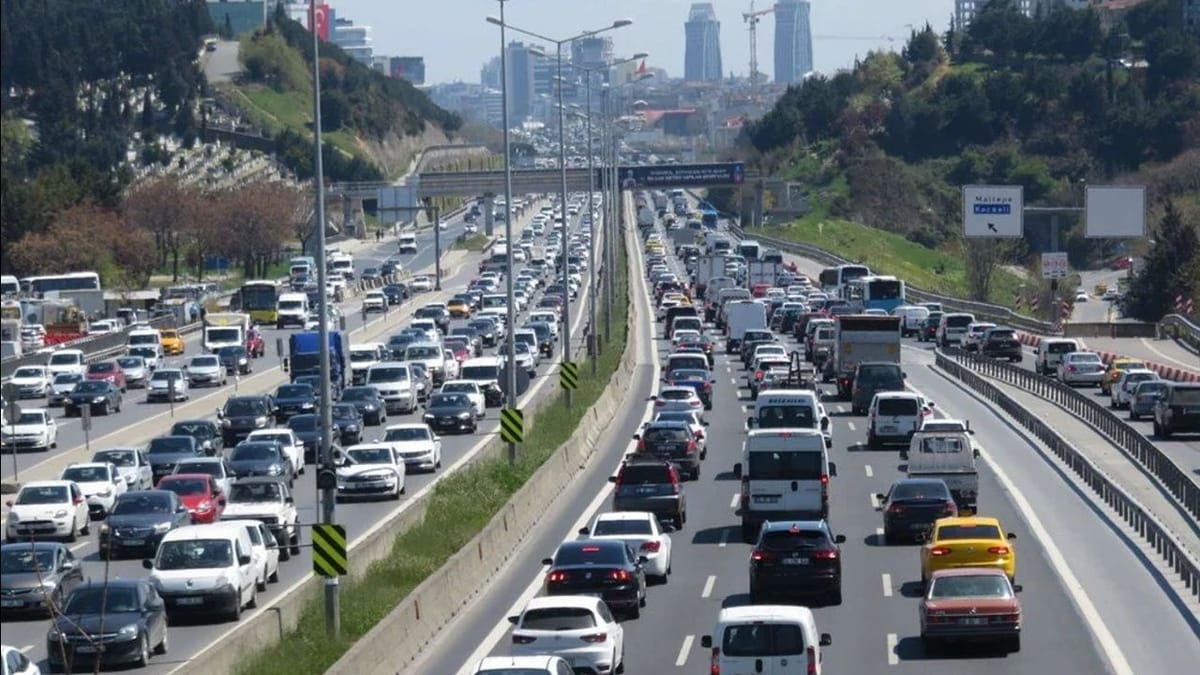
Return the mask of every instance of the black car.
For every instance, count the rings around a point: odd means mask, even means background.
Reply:
[[[823,596],[828,604],[837,605],[842,603],[840,544],[845,542],[845,535],[833,535],[824,520],[767,522],[763,524],[749,561],[749,578],[750,600],[752,604],[766,604],[781,596],[795,594]]]
[[[537,321],[527,323],[525,328],[534,331],[537,337],[538,348],[543,357],[552,357],[554,353],[555,341],[554,329],[549,323]]]
[[[417,310],[413,316],[416,319],[426,319],[433,320],[442,334],[446,334],[449,330],[450,322],[450,315],[446,308],[439,305],[428,305]]]
[[[340,403],[351,404],[362,414],[364,424],[375,426],[382,424],[386,421],[385,403],[375,386],[351,386],[342,391]]]
[[[837,384],[839,392],[847,392],[851,401],[851,410],[853,415],[861,415],[866,413],[876,393],[898,391],[905,391],[905,375],[899,363],[864,362],[857,365],[851,381],[845,382],[840,380]]]
[[[401,333],[388,338],[386,345],[386,349],[390,352],[392,359],[397,360],[401,359],[408,345],[418,342],[418,336],[408,333]]]
[[[302,414],[291,417],[287,422],[287,426],[303,444],[305,465],[316,463],[319,443],[321,437],[319,424],[320,419],[318,414]]]
[[[623,540],[586,539],[577,541],[566,541],[559,546],[553,557],[544,559],[541,564],[550,566],[546,576],[545,589],[547,595],[599,595],[614,613],[619,612],[627,614],[631,618],[637,618],[646,602],[646,577],[644,567],[647,558],[638,556]]]
[[[700,448],[688,423],[676,421],[655,421],[647,424],[641,433],[633,435],[638,442],[635,452],[665,460],[675,465],[680,473],[689,477],[693,480],[698,480],[700,473]]]
[[[980,346],[980,350],[983,356],[994,358],[1006,358],[1013,362],[1020,362],[1022,358],[1022,347],[1013,328],[997,327],[987,330]]]
[[[337,437],[344,446],[352,445],[361,441],[363,428],[363,416],[355,405],[348,403],[338,403],[333,405],[331,411],[333,425],[337,433]]]
[[[313,387],[308,383],[299,384],[297,383],[280,385],[273,396],[275,420],[279,423],[283,423],[293,415],[313,412],[316,408],[317,397]]]
[[[151,439],[146,449],[146,456],[151,465],[153,484],[157,485],[161,478],[174,472],[175,466],[180,460],[205,456],[195,437],[188,435],[166,435]]]
[[[164,602],[148,579],[114,579],[89,581],[78,587],[68,596],[61,615],[56,617],[47,635],[47,656],[51,671],[72,670],[82,665],[99,662],[104,665],[128,664],[137,667],[147,666],[152,653],[158,656],[167,652],[167,618]]]
[[[120,388],[108,380],[86,380],[78,383],[64,401],[64,414],[68,417],[78,416],[82,414],[82,409],[88,407],[91,414],[102,414],[107,415],[113,412],[119,412],[121,407],[122,395]]]
[[[467,327],[475,329],[476,333],[480,338],[484,347],[493,347],[497,344],[498,336],[497,326],[493,321],[486,319],[476,319],[468,322]]]
[[[409,293],[407,287],[402,284],[387,284],[381,288],[386,298],[389,305],[397,305],[402,304],[405,299],[409,297]]]
[[[217,352],[218,359],[228,374],[249,374],[252,370],[251,356],[244,346],[236,345],[232,345],[219,348]]]
[[[288,479],[289,487],[292,483],[287,459],[281,446],[277,443],[270,441],[244,441],[233,448],[229,456],[229,465],[236,478],[259,476],[283,477]]]
[[[258,396],[237,396],[229,398],[221,409],[217,409],[217,416],[221,421],[224,446],[231,447],[254,430],[269,428],[274,413],[271,399],[267,396]]]
[[[311,374],[307,375],[297,375],[293,377],[292,384],[301,385],[307,385],[311,387],[314,393],[314,403],[319,402],[319,397],[321,386],[321,376],[318,374]],[[336,401],[340,400],[341,392],[341,383],[333,380],[330,392],[331,400]]]
[[[1200,383],[1170,382],[1167,387],[1156,400],[1154,409],[1153,426],[1154,434],[1165,439],[1178,432],[1200,432]]]
[[[893,483],[886,494],[877,494],[876,498],[880,503],[879,510],[883,513],[884,542],[889,545],[904,541],[922,541],[926,539],[935,521],[940,518],[957,516],[958,510],[951,491],[943,480],[932,478],[905,478]]]
[[[191,523],[190,513],[177,494],[168,490],[134,490],[121,495],[117,498],[105,521],[99,529],[99,552],[101,559],[118,558],[127,553],[139,558],[155,552],[164,535],[171,530]]]
[[[0,615],[6,621],[18,615],[36,614],[43,615],[61,611],[64,599],[84,578],[80,561],[76,559],[68,546],[58,542],[36,541],[28,543],[11,543],[0,546]]]
[[[613,496],[613,509],[617,511],[646,511],[654,514],[662,521],[670,522],[679,531],[687,520],[687,503],[678,471],[671,462],[656,457],[640,456],[635,453],[627,457],[622,463],[616,475],[608,479],[615,484]]]
[[[195,419],[193,420],[185,420],[174,423],[168,435],[183,435],[195,437],[204,453],[210,457],[220,453],[224,446],[220,427],[215,421],[204,419]]]
[[[473,405],[469,397],[464,394],[454,393],[438,393],[430,396],[426,408],[423,420],[432,429],[436,431],[456,431],[466,433],[475,433],[478,424]]]

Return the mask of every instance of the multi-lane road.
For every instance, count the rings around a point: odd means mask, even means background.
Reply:
[[[496,413],[491,410],[475,434],[442,436],[443,468],[435,474],[412,474],[406,479],[407,497],[398,502],[359,502],[337,506],[351,546],[430,488],[437,478],[454,470],[479,452],[497,432]],[[172,626],[169,631],[170,654],[154,660],[149,668],[140,672],[166,673],[238,629],[238,624],[215,623]],[[460,257],[461,265],[444,273],[441,293],[417,294],[399,311],[392,310],[384,320],[373,316],[369,334],[379,333],[381,341],[402,327],[401,319],[428,301],[443,300],[463,288],[475,276],[479,256]],[[156,416],[171,415],[166,405],[139,405],[125,407],[123,420],[114,415],[112,427],[93,429],[93,448],[143,445],[153,434],[140,437],[134,429],[150,427],[146,422]],[[86,577],[145,577],[140,560],[113,561],[107,566],[99,559],[94,525],[92,534],[73,546],[74,553],[82,559]],[[44,665],[46,622],[41,620],[3,622],[3,642],[21,648],[33,660]],[[311,563],[307,552],[280,566],[279,582],[260,595],[258,611],[270,611],[271,604],[310,573]],[[176,417],[208,417],[235,390],[232,383],[218,390],[194,392],[189,404],[177,404]],[[298,479],[294,492],[301,522],[317,521],[317,498],[312,471]],[[553,359],[543,359],[537,376],[521,399],[522,405],[553,390],[553,377],[561,351],[561,344]],[[406,269],[419,270],[432,265],[432,233],[423,233],[419,238],[420,252],[400,258]],[[394,242],[360,251],[355,257],[358,272],[392,256]],[[273,347],[275,337],[285,332],[267,331],[268,355],[255,362],[257,378],[280,372]],[[573,341],[576,350],[583,341],[582,331],[587,297],[586,287],[572,305]],[[356,331],[362,323],[356,301],[350,300],[344,305],[348,331]],[[238,384],[241,391],[262,391],[268,387],[265,380],[244,379]],[[442,243],[447,246],[462,229],[462,223],[455,221],[442,232]],[[416,415],[388,418],[391,424],[418,420]],[[364,434],[368,440],[382,435],[383,427],[373,427]],[[71,443],[64,434],[59,452],[66,452]],[[351,344],[363,339],[361,331],[351,334]],[[517,232],[528,223],[528,216],[515,224]],[[26,474],[37,471],[36,464],[26,469]],[[193,405],[195,412],[185,412],[186,405]]]
[[[865,449],[866,421],[825,391],[826,405],[833,417],[834,443],[831,458],[839,468],[831,488],[831,526],[848,539],[843,546],[844,603],[814,608],[819,630],[833,634],[833,645],[823,652],[826,673],[1114,673],[1121,675],[1189,672],[1200,660],[1200,621],[1195,600],[1182,600],[1166,590],[1175,582],[1158,574],[1152,553],[1107,519],[1092,497],[1017,427],[972,394],[932,368],[933,355],[927,346],[906,342],[902,355],[910,386],[925,393],[945,416],[969,419],[984,450],[980,481],[980,512],[996,516],[1017,536],[1018,582],[1023,585],[1024,631],[1022,650],[1014,655],[972,647],[931,655],[921,646],[917,614],[919,569],[917,546],[882,546],[880,516],[871,497],[902,476],[896,450],[872,452]],[[673,572],[668,584],[652,587],[640,619],[625,622],[627,673],[699,672],[708,668],[708,651],[700,648],[700,636],[711,633],[720,607],[747,603],[749,546],[740,542],[736,509],[739,488],[730,469],[739,460],[748,400],[741,363],[719,354],[714,371],[720,383],[709,418],[709,452],[702,480],[685,484],[690,514],[686,528],[673,534]],[[611,509],[609,477],[632,446],[631,436],[651,413],[644,399],[655,391],[657,366],[668,345],[660,338],[649,362],[640,364],[627,407],[616,416],[608,444],[547,512],[546,520],[480,596],[407,673],[468,673],[476,658],[510,653],[509,616],[517,614],[529,598],[540,592],[545,569],[539,562],[596,514]],[[643,282],[638,299],[642,319],[650,315]]]

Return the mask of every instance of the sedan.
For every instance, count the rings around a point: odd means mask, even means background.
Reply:
[[[143,388],[147,385],[147,381],[149,376],[149,369],[144,358],[140,356],[123,356],[116,359],[118,365],[124,374],[127,388]]]
[[[945,517],[954,517],[958,515],[957,506],[946,483],[942,479],[922,478],[905,478],[893,483],[886,494],[875,494],[883,519],[884,543],[891,545],[904,540],[925,540],[937,519]]]
[[[229,455],[229,464],[236,477],[261,476],[281,476],[287,479],[290,487],[292,483],[290,473],[290,459],[285,456],[283,449],[277,442],[260,441],[256,442],[243,441],[237,445]]]
[[[337,499],[356,497],[383,496],[397,500],[405,491],[405,481],[406,469],[405,464],[390,444],[377,443],[356,445],[346,449],[343,455],[344,462],[337,470]]]
[[[388,426],[384,438],[379,442],[391,444],[392,448],[406,465],[406,469],[434,471],[441,467],[441,439],[433,433],[427,424],[403,424]]]
[[[52,607],[61,612],[63,601],[69,592],[84,580],[81,562],[74,556],[69,547],[61,543],[44,541],[37,541],[29,543],[11,543],[0,546],[0,610],[7,621],[18,614],[32,613],[53,615]]]
[[[221,495],[227,495],[234,479],[232,471],[223,457],[203,457],[182,461],[176,464],[175,474],[206,474],[212,477]]]
[[[49,386],[47,394],[47,405],[53,407],[64,405],[69,395],[79,383],[83,381],[83,375],[76,373],[60,373],[54,376],[53,380]]]
[[[1014,585],[1002,571],[994,569],[966,568],[937,571],[932,575],[920,604],[921,638],[928,652],[949,641],[986,641],[999,642],[1007,652],[1019,652],[1022,621],[1021,604],[1015,595],[1023,589],[1018,585]]]
[[[581,536],[594,540],[616,540],[624,542],[641,556],[647,559],[644,566],[647,577],[653,577],[665,584],[672,569],[671,561],[672,543],[669,533],[673,529],[668,526],[660,526],[658,519],[655,515],[648,512],[625,511],[605,513],[598,515],[590,528],[584,527],[578,531]]]
[[[25,366],[15,369],[8,382],[15,392],[15,398],[19,399],[30,398],[39,398],[47,396],[51,381],[49,372],[45,366]]]
[[[1129,401],[1129,420],[1139,420],[1143,416],[1153,416],[1157,400],[1166,392],[1168,385],[1166,381],[1159,379],[1154,379],[1138,383]]]
[[[922,584],[925,588],[933,574],[942,569],[978,567],[1002,570],[1011,580],[1016,577],[1016,553],[1010,542],[1017,537],[1012,533],[1006,533],[997,518],[973,516],[939,519],[934,524],[931,536],[921,549],[920,558]]]
[[[192,420],[183,420],[173,423],[168,435],[180,435],[193,437],[206,455],[211,456],[218,454],[224,447],[222,432],[216,421],[208,419],[196,419]]]
[[[167,618],[163,601],[148,579],[105,579],[88,582],[75,589],[67,599],[61,615],[56,618],[47,634],[47,655],[51,669],[56,672],[70,666],[96,662],[105,665],[126,664],[141,668],[147,666],[152,654],[165,654],[167,650]],[[104,649],[98,650],[93,644],[102,640]]]
[[[1115,408],[1128,407],[1138,383],[1161,380],[1160,376],[1155,371],[1147,369],[1132,369],[1123,371],[1118,380],[1111,386],[1111,398],[1110,407]]]
[[[226,370],[227,374],[249,374],[252,370],[251,357],[246,348],[242,346],[233,345],[222,347],[217,351],[217,357]]]
[[[153,555],[164,535],[173,529],[190,524],[192,516],[179,497],[172,490],[133,490],[118,498],[104,523],[100,526],[98,547],[101,559],[117,558],[126,553],[131,553],[139,557]]]
[[[434,285],[432,277],[425,275],[420,275],[412,278],[409,283],[409,288],[414,292],[428,292],[433,290]]]
[[[672,410],[693,411],[700,410],[704,407],[703,402],[692,386],[663,386],[655,398],[655,412]]]
[[[1100,386],[1105,372],[1105,366],[1098,354],[1091,352],[1071,352],[1063,355],[1057,367],[1057,376],[1060,382],[1069,386],[1085,385],[1090,386]]]
[[[182,370],[175,368],[160,368],[153,373],[147,388],[146,398],[147,402],[164,401],[186,401],[190,396],[188,382]]]
[[[466,394],[452,393],[438,393],[430,396],[423,419],[430,428],[435,430],[456,431],[466,433],[475,433],[478,424],[475,407],[470,398]]]
[[[542,560],[542,564],[549,567],[545,579],[545,594],[549,596],[570,595],[596,595],[606,603],[611,611],[625,613],[630,618],[637,618],[646,603],[646,557],[637,555],[629,545],[619,540],[583,540],[562,542],[553,557]]]
[[[485,395],[479,384],[475,381],[463,380],[451,380],[443,383],[438,393],[454,393],[466,395],[471,401],[475,410],[476,416],[480,418],[484,417],[486,412],[486,404]]]
[[[316,405],[316,393],[313,387],[307,384],[286,384],[278,387],[273,397],[275,405],[275,418],[278,423],[284,423],[293,415],[313,412]]]
[[[190,386],[226,386],[226,369],[218,356],[207,354],[194,356],[184,368],[187,374]]]
[[[116,412],[120,412],[122,400],[122,392],[115,384],[107,380],[86,380],[78,384],[64,402],[64,414],[68,417],[80,416],[84,408],[89,408],[89,413],[106,415]]]
[[[342,445],[352,445],[360,442],[365,420],[354,404],[342,402],[333,405],[331,409],[333,425],[336,431],[336,437]]]
[[[91,458],[91,462],[105,462],[113,464],[117,469],[118,473],[125,481],[129,490],[139,490],[150,489],[153,485],[152,473],[149,461],[140,450],[133,448],[113,448],[95,452]]]
[[[569,595],[532,598],[519,616],[510,616],[509,621],[513,624],[512,645],[513,657],[490,657],[480,664],[476,673],[494,675],[535,675],[579,672],[598,673],[611,673],[624,671],[624,629],[606,609],[601,599],[587,596]],[[556,660],[561,664],[565,658],[567,664],[550,671]]]

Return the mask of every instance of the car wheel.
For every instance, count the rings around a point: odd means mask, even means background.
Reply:
[[[73,520],[71,528],[69,533],[66,538],[66,543],[76,543],[78,536],[78,523]]]
[[[140,650],[135,663],[135,667],[144,668],[149,664],[150,658],[149,638],[146,635],[141,638]]]
[[[285,562],[291,559],[290,546],[279,546],[279,558],[281,562]]]
[[[164,627],[163,637],[159,644],[155,647],[154,652],[157,655],[163,655],[167,654],[169,649],[168,638],[168,630]]]
[[[278,568],[270,574],[267,580],[270,583],[276,583],[279,581]],[[281,560],[282,556],[287,549],[281,549]]]
[[[256,591],[263,591],[267,590],[267,579],[263,578],[265,579],[256,580],[255,585]]]
[[[257,594],[258,590],[256,585],[252,591],[250,600],[246,606],[248,609],[252,609],[257,608]],[[239,618],[240,616],[240,608],[239,610]]]

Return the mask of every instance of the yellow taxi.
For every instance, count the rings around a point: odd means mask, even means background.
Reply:
[[[176,329],[162,329],[160,332],[160,342],[164,355],[180,355],[184,353],[186,345],[184,339]]]
[[[927,584],[935,571],[947,569],[970,568],[985,568],[1002,570],[1011,580],[1015,578],[1016,566],[1016,553],[1010,542],[1017,537],[1012,533],[1006,533],[998,519],[990,517],[971,516],[936,519],[930,537],[921,549],[920,556],[922,584]]]
[[[472,312],[471,305],[464,299],[456,298],[450,300],[447,306],[447,311],[452,318],[470,318]]]
[[[1120,378],[1123,372],[1127,370],[1140,369],[1145,369],[1149,366],[1142,360],[1129,357],[1118,357],[1109,363],[1101,380],[1100,387],[1103,395],[1108,397],[1111,393],[1111,388]]]

